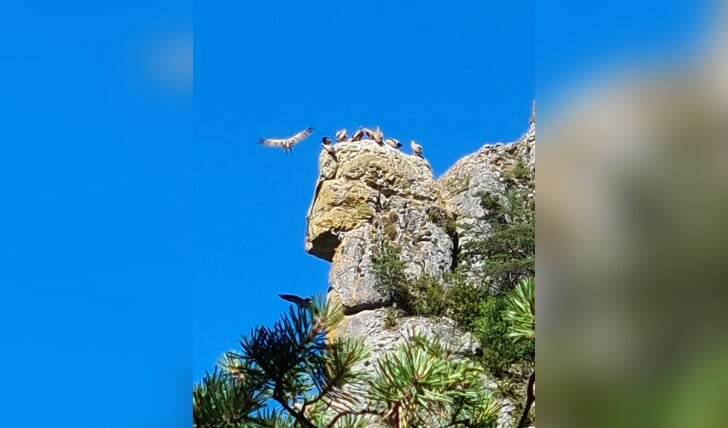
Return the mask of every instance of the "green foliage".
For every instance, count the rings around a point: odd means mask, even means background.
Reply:
[[[408,280],[404,273],[405,264],[401,261],[399,252],[391,244],[385,243],[373,259],[373,270],[382,289],[391,296],[392,300],[398,307],[410,315],[427,316],[446,316],[454,320],[463,326],[471,327],[474,321],[479,315],[479,301],[486,295],[486,289],[475,287],[467,281],[461,271],[450,272],[442,277],[423,276]]]
[[[532,278],[526,278],[521,281],[506,299],[506,307],[505,318],[510,324],[510,331],[508,336],[518,341],[522,341],[535,340],[535,280]]]
[[[524,180],[530,177],[530,170],[522,160],[518,159],[512,168],[504,172],[504,178],[511,181],[517,181]]]
[[[409,284],[404,272],[405,266],[404,262],[400,259],[400,253],[390,242],[385,242],[380,248],[377,254],[372,257],[372,270],[377,279],[382,292],[390,298],[398,307],[409,313],[413,313],[413,309],[412,295],[409,289]]]
[[[266,398],[254,385],[237,377],[216,369],[211,373],[207,373],[203,381],[193,387],[193,426],[202,428],[222,426],[230,427],[245,426],[258,426],[259,419],[251,415],[262,410],[265,406]]]
[[[445,351],[436,340],[413,334],[394,351],[383,355],[379,360],[374,374],[353,369],[364,362],[367,352],[361,341],[339,339],[325,340],[326,335],[341,319],[341,307],[323,305],[323,298],[316,298],[307,307],[293,305],[273,327],[259,326],[241,340],[241,352],[227,352],[220,360],[214,371],[193,387],[193,428],[227,427],[234,428],[250,427],[363,428],[369,425],[367,417],[376,416],[390,421],[394,427],[435,426],[492,427],[496,419],[497,407],[485,385],[485,374],[482,367],[470,359]]]
[[[395,309],[391,307],[387,309],[387,312],[384,319],[384,325],[386,329],[391,329],[397,326],[397,314]]]
[[[447,305],[449,309],[448,316],[454,320],[461,326],[467,330],[472,331],[474,327],[474,323],[480,314],[479,302],[487,296],[487,290],[483,287],[473,286],[460,271],[456,271],[445,276],[445,281],[447,288],[444,294],[447,300]]]
[[[433,223],[441,227],[450,235],[456,234],[457,225],[455,219],[450,216],[443,210],[437,207],[432,207],[427,210],[428,219]]]
[[[327,333],[341,321],[343,314],[340,305],[325,305],[323,297],[318,296],[307,306],[292,305],[287,313],[272,327],[261,326],[240,339],[241,352],[229,352],[220,360],[218,368],[193,387],[193,427],[210,427],[301,426],[310,428],[322,426],[354,426],[358,420],[354,414],[347,413],[346,403],[354,402],[361,392],[364,380],[354,366],[363,362],[367,355],[366,350],[361,341],[348,339],[326,340]],[[345,407],[337,413],[321,411],[334,401]],[[272,410],[265,408],[274,402],[279,406]]]
[[[440,278],[429,276],[421,276],[410,281],[408,288],[411,294],[410,300],[412,301],[413,315],[432,316],[436,316],[443,315],[447,308],[447,300],[444,295],[443,286]]]
[[[489,231],[482,239],[471,241],[461,247],[460,261],[468,263],[482,262],[484,271],[489,277],[488,283],[483,285],[487,288],[495,284],[499,290],[507,291],[514,288],[517,283],[523,278],[535,275],[535,208],[533,202],[527,197],[523,191],[511,188],[506,190],[503,196],[487,193],[481,193],[481,205],[488,215]]]
[[[510,325],[505,315],[507,308],[507,294],[498,294],[500,295],[489,296],[480,302],[480,314],[474,325],[476,335],[481,342],[482,350],[482,363],[489,372],[499,377],[506,375],[508,370],[512,364],[522,362],[533,362],[535,357],[535,342],[515,342],[508,337],[510,330]]]
[[[370,399],[384,407],[386,416],[396,427],[439,426],[494,427],[497,415],[497,408],[491,398],[491,394],[485,387],[485,374],[480,366],[471,360],[445,351],[436,340],[432,340],[420,335],[412,335],[409,341],[401,344],[391,353],[387,354],[377,362],[375,378],[370,382]]]
[[[464,326],[470,326],[479,313],[478,300],[484,295],[484,290],[474,287],[466,281],[463,275],[458,272],[447,273],[443,278],[428,276],[422,276],[408,281],[404,273],[404,264],[400,258],[399,252],[392,245],[385,243],[373,258],[373,271],[383,291],[389,294],[392,300],[398,307],[410,315],[429,316],[447,316]]]
[[[505,215],[508,211],[507,210],[508,206],[503,203],[499,195],[485,192],[482,192],[478,195],[480,198],[481,207],[488,213],[490,219],[494,219],[500,222],[505,222]]]

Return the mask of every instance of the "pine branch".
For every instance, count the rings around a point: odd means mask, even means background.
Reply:
[[[240,381],[236,378],[230,376],[216,368],[212,373],[207,373],[202,381],[193,388],[193,426],[198,428],[219,426],[236,423],[251,422],[249,415],[264,406],[264,396],[260,394],[252,384]]]
[[[282,391],[276,387],[276,391],[273,395],[273,399],[277,401],[282,407],[302,425],[307,428],[318,428],[306,418],[302,412],[300,412],[288,404],[287,400],[282,396]]]
[[[326,401],[330,404],[336,401],[344,401],[352,403],[357,400],[353,397],[359,390],[360,384],[365,373],[360,370],[354,371],[354,368],[366,358],[367,352],[362,340],[346,339],[341,339],[326,345],[325,358],[321,359],[315,367],[311,376],[318,390],[317,396],[304,405],[313,405],[322,400]]]
[[[346,416],[367,416],[365,415],[379,416],[385,419],[386,415],[385,412],[366,408],[361,410],[353,411],[347,411],[338,413],[326,426],[326,428],[333,428],[338,421],[342,418]]]

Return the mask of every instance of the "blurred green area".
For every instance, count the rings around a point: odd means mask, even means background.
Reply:
[[[724,38],[710,44],[708,49],[674,68],[656,65],[612,75],[582,87],[549,123],[540,123],[537,156],[539,166],[537,223],[538,337],[537,349],[539,421],[542,426],[575,427],[713,427],[728,425],[728,333],[728,104],[728,50]]]

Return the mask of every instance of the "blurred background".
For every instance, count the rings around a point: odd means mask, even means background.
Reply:
[[[554,5],[539,2],[536,13],[536,74],[539,108],[537,235],[537,331],[537,396],[539,425],[553,427],[712,427],[725,425],[728,415],[724,401],[728,391],[728,348],[726,300],[726,269],[728,265],[728,61],[728,11],[725,2],[653,2],[568,5],[556,15]]]

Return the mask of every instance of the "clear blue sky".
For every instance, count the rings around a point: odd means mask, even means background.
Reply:
[[[313,191],[320,137],[342,127],[377,126],[402,140],[418,139],[438,176],[456,160],[487,142],[511,141],[525,131],[534,90],[533,10],[531,2],[272,2],[215,1],[193,4],[169,0],[128,0],[118,3],[73,0],[61,2],[15,2],[4,5],[0,17],[0,299],[3,426],[106,427],[175,427],[190,424],[190,383],[256,324],[273,322],[286,305],[275,296],[280,292],[307,294],[326,291],[328,264],[304,253],[305,214]],[[607,40],[625,14],[654,17],[662,34],[672,35],[681,15],[665,16],[671,8],[642,9],[625,1],[607,16],[597,35],[588,25],[568,26],[579,18],[539,6],[539,44],[557,48],[535,56],[548,86],[586,54],[595,56],[587,40]],[[182,83],[159,86],[142,73],[141,57],[148,58],[187,31],[194,12],[195,57],[194,102]],[[317,127],[313,137],[296,148],[293,157],[255,144],[259,137],[285,135],[309,125]],[[623,48],[656,28],[653,23],[633,19],[618,35]],[[594,4],[568,9],[582,14]]]
[[[406,143],[411,139],[419,141],[438,176],[459,158],[478,149],[486,142],[513,141],[526,131],[533,97],[533,2],[471,2],[467,5],[379,1],[362,3],[334,1],[312,3],[288,1],[262,5],[236,1],[195,8],[195,122],[201,166],[198,207],[201,214],[195,252],[194,379],[198,379],[225,350],[235,347],[241,333],[248,333],[256,324],[273,322],[287,305],[276,296],[280,291],[307,295],[326,292],[329,263],[304,253],[305,216],[313,195],[321,137],[344,127],[352,130],[359,126],[381,126],[386,133]],[[311,124],[315,127],[314,135],[295,148],[292,156],[255,144],[260,137],[289,135]]]

